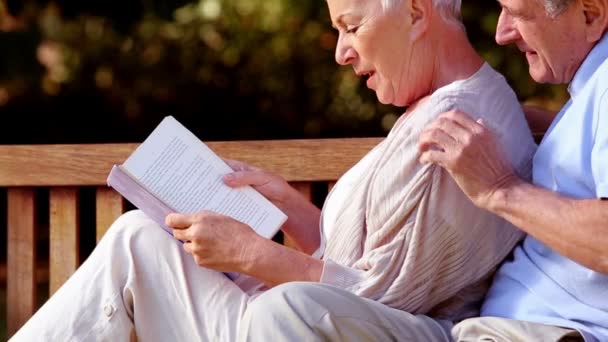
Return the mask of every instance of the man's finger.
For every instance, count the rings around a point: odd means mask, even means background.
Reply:
[[[461,126],[465,129],[471,132],[475,133],[479,132],[482,127],[479,123],[475,121],[472,117],[465,113],[461,111],[457,110],[453,110],[442,114],[440,116],[448,119],[453,121]]]
[[[447,156],[445,152],[434,150],[428,150],[420,154],[419,161],[422,164],[436,164],[442,167],[445,167],[446,160]]]
[[[437,128],[429,128],[422,132],[419,138],[419,144],[418,146],[419,152],[424,152],[430,150],[449,151],[456,144],[456,140],[450,135],[441,129]]]
[[[433,123],[433,127],[435,127],[443,131],[457,142],[463,141],[467,138],[464,138],[471,133],[470,131],[459,123],[449,118],[445,117],[440,117]]]
[[[165,224],[170,227],[172,228],[179,229],[185,229],[191,226],[193,222],[192,223],[192,219],[191,215],[175,213],[170,213],[165,219]]]

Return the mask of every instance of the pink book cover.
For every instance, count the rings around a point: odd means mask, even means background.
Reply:
[[[176,211],[169,207],[148,191],[135,180],[120,166],[114,165],[107,179],[107,184],[113,188],[136,207],[142,211],[156,222],[168,232],[172,235],[172,231],[165,223],[165,216]]]

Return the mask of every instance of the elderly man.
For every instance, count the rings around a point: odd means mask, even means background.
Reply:
[[[495,37],[499,45],[513,43],[526,55],[531,76],[538,82],[568,83],[572,98],[555,118],[534,158],[533,185],[519,178],[505,157],[494,133],[479,120],[473,120],[465,113],[454,111],[443,114],[420,135],[420,162],[438,164],[446,169],[475,204],[507,219],[529,234],[522,246],[516,248],[513,259],[501,265],[482,308],[482,316],[458,322],[434,320],[426,316],[408,316],[375,303],[314,285],[306,292],[301,285],[297,291],[281,290],[273,301],[259,302],[266,307],[254,307],[244,327],[250,340],[299,336],[307,340],[322,340],[495,341],[608,341],[608,201],[601,201],[608,197],[608,33],[608,0],[499,0],[502,10]]]
[[[567,83],[571,98],[553,121],[535,155],[533,166],[533,185],[521,180],[502,157],[492,132],[462,113],[449,112],[429,127],[420,139],[421,161],[436,163],[446,168],[476,205],[502,216],[529,234],[522,246],[516,248],[513,260],[504,264],[498,272],[482,309],[482,314],[575,329],[581,332],[586,341],[608,341],[608,202],[604,201],[608,196],[608,33],[608,0],[500,0],[502,10],[495,37],[499,44],[513,43],[526,54],[530,74],[536,82]],[[501,320],[493,318],[482,319],[473,330],[480,335]]]

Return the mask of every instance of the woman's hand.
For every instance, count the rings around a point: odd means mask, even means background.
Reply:
[[[251,186],[280,208],[284,210],[288,207],[286,204],[295,190],[280,176],[256,167],[251,166],[243,162],[234,160],[223,159],[235,172],[225,175],[223,179],[228,186],[233,187]]]
[[[172,228],[174,237],[184,242],[183,247],[185,251],[193,256],[195,262],[200,266],[223,272],[243,272],[251,268],[255,259],[254,251],[255,242],[262,238],[247,225],[232,218],[208,211],[204,211],[194,214],[170,214],[165,218],[165,223]]]
[[[193,214],[183,214],[171,213],[166,218],[165,223],[174,229],[173,234],[175,238],[184,241],[183,247],[186,252],[192,255],[195,262],[200,266],[222,272],[236,272],[250,275],[262,281],[271,286],[290,281],[319,281],[323,267],[322,261],[292,249],[263,238],[255,233],[250,227],[229,217],[206,211]]]

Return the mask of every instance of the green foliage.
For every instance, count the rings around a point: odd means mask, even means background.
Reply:
[[[0,41],[16,43],[15,53],[0,58],[4,67],[0,68],[0,110],[12,118],[12,128],[37,123],[42,127],[29,136],[10,134],[16,130],[1,132],[5,142],[69,142],[140,141],[163,116],[172,113],[204,139],[243,139],[381,135],[386,133],[403,109],[379,105],[374,94],[365,88],[349,67],[338,67],[333,58],[336,35],[331,26],[324,1],[271,0],[198,0],[184,1],[173,9],[166,2],[152,1],[143,9],[142,18],[119,30],[113,15],[77,14],[70,17],[61,14],[67,10],[51,4],[42,6],[29,1],[20,17],[26,22],[25,28],[0,35]],[[548,104],[554,107],[563,102],[563,89],[537,86],[529,79],[525,62],[511,49],[497,47],[492,38],[498,10],[495,2],[464,3],[463,13],[470,37],[483,57],[506,76],[523,100],[532,100],[547,105],[546,99],[558,99]],[[77,132],[63,128],[70,123],[80,128]]]

